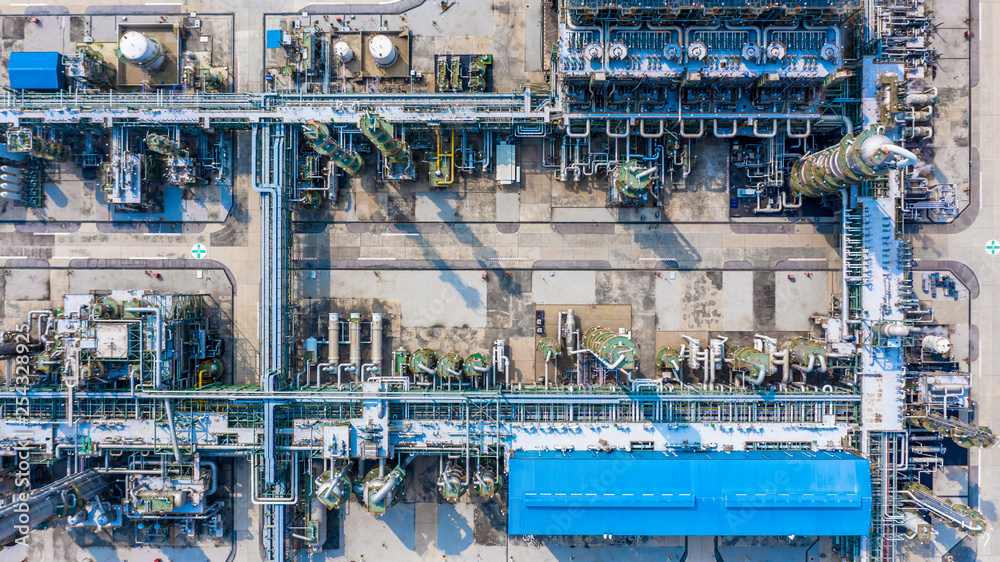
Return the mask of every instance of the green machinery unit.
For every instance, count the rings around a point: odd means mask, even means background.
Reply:
[[[590,350],[606,368],[627,371],[637,369],[639,362],[639,352],[638,345],[631,339],[630,335],[615,332],[599,326],[594,326],[585,332],[583,338],[583,346]]]
[[[334,140],[330,134],[329,128],[326,124],[315,121],[311,121],[303,125],[303,134],[310,143],[317,154],[329,156],[334,164],[341,168],[351,175],[357,175],[363,170],[364,164],[360,155],[356,152],[344,149]]]
[[[385,157],[389,163],[407,163],[410,158],[410,148],[405,142],[394,138],[393,126],[380,116],[373,113],[366,113],[359,119],[359,126],[362,132]]]
[[[649,194],[655,168],[641,168],[637,160],[632,159],[619,166],[613,177],[613,188],[622,199],[628,201],[642,200]]]
[[[451,352],[440,358],[437,365],[437,375],[443,378],[459,378],[462,376],[463,362],[462,357],[455,352]]]

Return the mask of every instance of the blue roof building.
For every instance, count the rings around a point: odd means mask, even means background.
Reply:
[[[729,535],[868,535],[871,520],[872,500],[869,461],[847,453],[794,451],[712,453],[618,452],[513,452],[509,464],[509,507],[508,530],[509,535]]]
[[[15,89],[42,90],[58,90],[63,89],[65,80],[63,67],[60,54],[56,52],[10,52],[8,72],[10,88]]]

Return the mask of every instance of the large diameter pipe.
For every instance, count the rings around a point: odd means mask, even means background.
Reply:
[[[171,445],[173,450],[175,461],[179,465],[182,461],[173,418],[172,404],[170,399],[164,399],[164,406],[166,411],[167,421],[171,439]]]
[[[18,495],[18,499],[0,509],[0,545],[6,544],[40,526],[56,517],[72,515],[105,490],[108,485],[107,478],[99,473],[90,471],[72,475],[30,493],[29,497]]]

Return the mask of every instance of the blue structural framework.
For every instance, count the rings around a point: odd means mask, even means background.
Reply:
[[[44,90],[58,90],[64,87],[64,74],[59,52],[11,52],[8,67],[9,82],[12,89]]]
[[[713,453],[611,452],[514,452],[509,463],[509,508],[508,531],[510,535],[746,535],[868,535],[871,518],[872,500],[869,461],[848,453],[793,451]]]

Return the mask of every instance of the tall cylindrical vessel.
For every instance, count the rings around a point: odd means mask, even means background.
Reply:
[[[340,326],[339,313],[329,313],[328,320],[328,361],[335,369],[339,364],[340,359],[339,350]]]
[[[368,138],[385,157],[389,163],[400,163],[407,162],[410,157],[410,148],[404,141],[395,139],[393,135],[393,128],[386,120],[376,114],[366,113],[359,120],[359,127],[364,135]]]
[[[364,165],[363,161],[358,153],[344,149],[334,140],[326,124],[315,121],[311,121],[303,125],[303,133],[318,154],[329,155],[333,163],[353,176],[360,173]]]
[[[359,373],[361,365],[360,358],[360,333],[361,319],[359,313],[351,313],[349,324],[349,363],[354,366],[356,373]]]
[[[127,62],[151,72],[160,68],[165,60],[165,50],[156,38],[150,38],[137,31],[129,31],[120,38],[118,50],[120,54]]]
[[[791,171],[790,184],[793,190],[807,196],[819,196],[825,193],[836,192],[867,179],[882,177],[888,174],[889,168],[901,168],[916,163],[917,158],[913,153],[896,145],[876,128],[869,128],[856,137],[850,134],[845,135],[838,144],[814,153],[807,154],[794,163]]]
[[[396,62],[398,55],[398,51],[388,36],[380,34],[371,38],[369,42],[369,52],[376,64],[381,67],[388,67],[392,65]]]
[[[381,372],[380,368],[383,360],[383,349],[382,345],[383,333],[383,319],[381,313],[373,313],[371,322],[372,332],[371,340],[372,350],[371,362],[379,366],[378,372]]]

